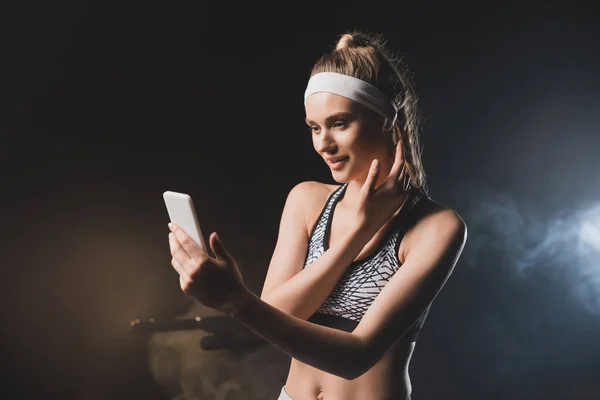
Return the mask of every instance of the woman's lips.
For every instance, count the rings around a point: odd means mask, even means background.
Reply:
[[[349,157],[344,157],[334,162],[329,161],[327,162],[331,169],[337,170],[338,169],[342,168],[345,164]]]

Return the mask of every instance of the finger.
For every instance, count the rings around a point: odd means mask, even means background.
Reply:
[[[390,181],[395,183],[400,177],[401,173],[403,170],[404,163],[403,150],[402,141],[403,140],[399,139],[396,145],[395,158],[394,163],[390,171],[388,178]]]
[[[376,184],[380,169],[380,164],[378,159],[374,159],[371,164],[367,177],[361,189],[364,195],[370,194],[375,188],[375,184]]]
[[[170,252],[173,257],[177,252],[183,252],[188,258],[192,258],[190,256],[185,250],[179,242],[177,238],[173,232],[169,233],[169,242]]]
[[[174,269],[176,270],[180,277],[185,278],[183,279],[189,280],[189,275],[183,266],[173,257],[171,260],[171,264]]]
[[[174,225],[171,229],[180,245],[190,257],[192,259],[198,259],[202,258],[203,251],[193,240],[185,231],[176,225]]]
[[[191,281],[188,279],[180,275],[180,287],[181,289],[184,293],[189,295],[191,291]]]
[[[230,265],[233,260],[233,258],[226,249],[224,245],[221,241],[216,233],[215,233],[210,236],[209,241],[211,249],[215,255],[217,259],[227,262]]]
[[[171,253],[178,266],[185,271],[185,276],[189,276],[193,271],[193,260],[185,250],[178,243],[176,238],[173,233],[170,233],[169,238],[170,242],[175,244],[170,245],[176,250]],[[178,269],[178,271],[181,276],[181,272]]]

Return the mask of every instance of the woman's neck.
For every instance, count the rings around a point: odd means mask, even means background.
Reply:
[[[358,203],[359,195],[368,175],[369,171],[368,169],[362,176],[349,182],[342,199],[340,201],[348,205],[354,205]],[[373,187],[377,188],[387,180],[395,159],[387,157],[381,157],[379,160],[381,169],[378,174],[377,181]]]

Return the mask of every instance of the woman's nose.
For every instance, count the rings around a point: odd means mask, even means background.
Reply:
[[[318,151],[321,152],[325,152],[334,147],[334,144],[333,139],[330,133],[327,129],[322,129],[320,133],[316,139],[316,146]]]

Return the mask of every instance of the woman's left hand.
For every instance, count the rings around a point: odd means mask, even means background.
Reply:
[[[242,276],[233,257],[227,251],[215,232],[209,236],[209,246],[217,258],[211,257],[208,253],[194,242],[181,228],[174,224],[170,224],[169,244],[172,257],[171,264],[180,276],[180,284],[182,291],[204,305],[231,315],[248,296],[249,291],[243,282]]]

